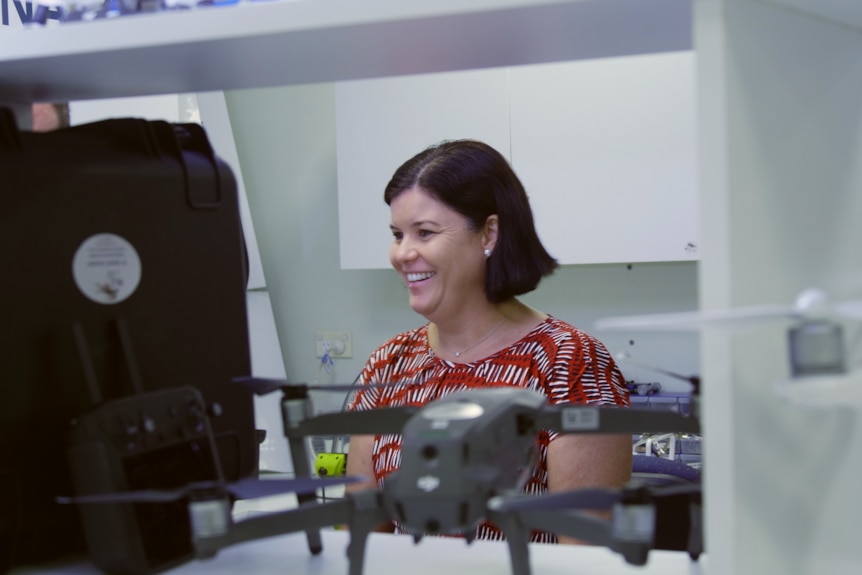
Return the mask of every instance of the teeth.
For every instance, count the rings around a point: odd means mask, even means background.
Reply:
[[[435,274],[432,272],[425,272],[423,273],[408,273],[406,277],[409,282],[414,282],[423,280],[431,277]]]

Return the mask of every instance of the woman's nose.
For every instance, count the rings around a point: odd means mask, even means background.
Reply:
[[[394,262],[408,262],[417,257],[417,253],[415,248],[411,242],[405,238],[402,238],[401,242],[393,243],[391,256]]]

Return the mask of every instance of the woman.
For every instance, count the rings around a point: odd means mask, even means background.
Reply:
[[[551,403],[580,403],[627,406],[629,402],[624,379],[604,346],[591,336],[562,321],[523,304],[516,297],[533,289],[558,266],[539,241],[525,190],[503,155],[479,141],[464,140],[441,143],[416,155],[398,168],[385,190],[384,199],[390,207],[393,238],[389,260],[407,286],[411,308],[429,321],[423,326],[396,336],[372,353],[360,376],[360,383],[409,382],[415,385],[392,388],[371,387],[360,390],[351,409],[423,404],[460,388],[517,385],[545,393]],[[592,486],[619,487],[629,480],[631,469],[631,436],[567,435],[544,431],[537,436],[539,460],[525,491],[538,494]],[[379,487],[400,464],[400,435],[351,437],[347,474],[373,477]],[[503,539],[502,532],[489,522],[479,526],[478,538]],[[558,539],[551,533],[534,533],[533,541],[553,542]]]

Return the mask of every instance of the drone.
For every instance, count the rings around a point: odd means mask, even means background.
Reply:
[[[471,544],[481,521],[491,520],[506,534],[513,575],[530,575],[528,539],[533,528],[574,537],[615,550],[630,564],[644,565],[655,542],[657,518],[667,511],[667,504],[684,497],[690,520],[685,548],[695,561],[703,551],[701,485],[647,486],[632,482],[621,489],[582,489],[540,496],[526,494],[521,490],[536,459],[535,434],[542,429],[581,434],[700,432],[696,408],[690,416],[669,412],[574,404],[549,405],[545,394],[516,386],[456,390],[421,407],[395,407],[314,415],[308,391],[327,390],[329,386],[311,386],[278,380],[249,377],[234,380],[259,396],[280,390],[284,431],[297,477],[295,484],[283,483],[281,489],[297,491],[298,507],[234,522],[225,496],[233,487],[218,484],[212,497],[212,485],[190,486],[171,493],[135,492],[63,499],[65,503],[155,502],[168,497],[188,497],[195,557],[209,560],[223,548],[246,541],[304,531],[312,554],[322,552],[320,529],[336,525],[348,525],[351,539],[348,547],[349,575],[362,575],[367,538],[381,523],[397,521],[419,542],[424,535],[457,535]],[[347,491],[342,499],[319,502],[312,489],[321,481],[350,483],[361,479],[353,477],[312,478],[305,437],[329,434],[380,434],[399,433],[403,436],[401,468],[387,477],[384,487]],[[597,516],[593,511],[610,511],[610,519]],[[219,501],[214,514],[212,500]]]
[[[696,331],[705,329],[738,331],[768,323],[782,323],[788,325],[787,338],[790,378],[775,382],[776,395],[793,404],[816,407],[862,407],[862,369],[849,369],[847,358],[848,345],[844,329],[847,322],[862,322],[862,300],[831,302],[827,294],[819,288],[810,288],[799,293],[792,305],[769,305],[720,310],[714,310],[606,318],[597,320],[594,326],[600,330]]]

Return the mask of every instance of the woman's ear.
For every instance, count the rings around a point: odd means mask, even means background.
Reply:
[[[482,234],[483,234],[483,249],[493,252],[498,238],[498,227],[499,219],[496,214],[491,214],[486,220]]]

